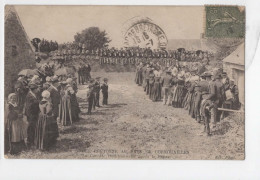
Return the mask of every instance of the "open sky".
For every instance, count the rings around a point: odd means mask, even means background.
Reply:
[[[81,32],[84,29],[93,26],[97,26],[102,30],[106,30],[111,40],[110,46],[119,47],[123,46],[123,24],[128,20],[136,16],[149,17],[152,21],[163,29],[168,39],[199,39],[200,35],[203,31],[203,26],[204,6],[14,6],[28,35],[31,39],[35,37],[44,38],[50,40],[55,40],[59,43],[74,41],[74,36],[77,32]]]

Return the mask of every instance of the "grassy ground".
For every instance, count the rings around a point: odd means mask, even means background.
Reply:
[[[223,121],[217,125],[216,131],[213,132],[213,136],[209,137],[200,134],[203,129],[203,125],[190,118],[187,111],[183,109],[178,109],[171,107],[162,105],[162,102],[152,102],[144,93],[142,87],[137,86],[134,82],[135,73],[106,73],[96,73],[92,76],[108,77],[109,81],[109,105],[95,110],[91,116],[86,114],[87,109],[85,86],[79,86],[78,96],[82,112],[80,116],[81,120],[70,127],[60,128],[60,136],[58,140],[57,145],[48,152],[43,152],[36,150],[29,150],[24,152],[18,156],[9,156],[9,158],[64,159],[244,159],[244,119],[236,115],[231,115]]]

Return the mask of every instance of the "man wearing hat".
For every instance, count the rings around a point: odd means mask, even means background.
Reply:
[[[220,117],[221,113],[219,112],[217,108],[220,107],[222,107],[223,101],[225,100],[224,87],[221,81],[221,76],[220,74],[216,74],[212,79],[213,79],[209,84],[209,99],[213,102],[213,106],[211,110],[211,118],[213,126],[213,129],[216,125],[216,123],[220,121]],[[215,78],[215,82],[214,80]]]
[[[149,98],[152,99],[152,93],[155,80],[154,68],[151,68],[149,78]]]
[[[100,78],[102,77],[97,77],[95,78],[94,89],[94,93],[95,97],[94,104],[94,110],[95,108],[96,107],[100,107],[99,103],[100,93]]]
[[[222,82],[224,86],[225,91],[229,89],[230,84],[229,79],[227,76],[227,74],[228,73],[224,72],[222,74]]]
[[[32,146],[34,143],[35,132],[36,124],[38,119],[39,111],[39,100],[37,96],[38,92],[39,94],[39,89],[38,85],[34,84],[35,83],[30,83],[29,86],[29,91],[26,97],[25,101],[24,114],[27,118],[28,124],[27,134],[28,138],[27,139],[27,143],[28,147]]]
[[[51,77],[47,76],[45,81],[46,81],[43,85],[43,91],[48,89],[50,87],[51,83]]]
[[[26,94],[28,93],[28,89],[24,82],[26,80],[22,77],[19,77],[16,83],[15,84],[14,89],[15,87],[15,93],[17,97],[17,101],[19,110],[22,111],[24,105]]]
[[[201,96],[200,111],[201,119],[204,123],[204,129],[203,133],[205,132],[208,134],[206,135],[211,135],[210,130],[209,122],[210,123],[209,107],[212,107],[212,101],[211,101],[209,96],[212,96],[209,94],[210,90],[210,86],[211,78],[212,74],[209,72],[205,72],[200,76],[202,80],[197,83],[200,85]]]
[[[91,73],[91,67],[89,63],[87,63],[86,68],[86,76],[85,81],[88,81],[91,77],[90,71]]]
[[[95,97],[94,92],[95,80],[91,78],[89,81],[89,84],[87,86],[87,93],[88,109],[88,113],[86,114],[91,115],[91,113],[94,102]]]
[[[213,75],[209,72],[205,72],[201,74],[200,77],[200,81],[198,83],[200,86],[200,91],[203,92],[208,93],[209,91],[209,83],[211,80],[211,76]]]
[[[54,119],[58,119],[57,118],[59,114],[59,107],[61,98],[60,93],[60,92],[59,88],[60,84],[58,80],[58,77],[57,76],[53,76],[51,80],[50,86],[47,90],[50,92],[50,96],[52,101],[53,107],[53,113]]]
[[[84,84],[83,81],[82,76],[83,72],[82,74],[83,66],[81,63],[80,66],[78,69],[78,83],[80,84]]]
[[[103,99],[102,103],[103,105],[107,105],[108,103],[108,83],[107,85],[108,79],[106,78],[103,79],[104,82],[101,86],[102,93],[103,95]]]
[[[165,75],[162,79],[162,84],[163,100],[163,104],[166,105],[166,103],[170,94],[171,87],[173,82],[173,78],[171,74],[171,71],[167,70],[169,71],[166,71],[166,77]]]
[[[149,79],[150,71],[151,69],[149,64],[148,63],[144,72],[144,79],[145,77],[144,86],[144,90],[148,96],[149,90]]]
[[[194,112],[195,118],[198,123],[200,123],[201,119],[200,111],[201,97],[202,97],[201,86],[200,87],[199,83],[195,85],[194,90],[194,99],[193,104],[194,102],[193,106],[194,104]]]

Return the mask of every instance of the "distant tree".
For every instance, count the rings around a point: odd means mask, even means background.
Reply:
[[[42,52],[49,53],[50,51],[54,51],[58,49],[58,43],[55,41],[51,41],[53,40],[49,41],[44,39],[40,40],[39,38],[35,38],[31,41],[36,50],[36,52]]]
[[[80,33],[78,33],[74,36],[75,42],[79,44],[79,43],[84,44],[85,44],[86,48],[86,49],[90,50],[94,50],[102,48],[107,47],[109,42],[111,41],[107,36],[107,35],[106,31],[99,31],[101,30],[97,27],[90,27],[86,29],[85,29]]]

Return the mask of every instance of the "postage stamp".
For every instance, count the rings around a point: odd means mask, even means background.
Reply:
[[[243,38],[245,35],[245,14],[244,7],[242,6],[205,6],[206,17],[206,21],[205,32],[206,37],[224,37],[231,38],[236,37]]]

